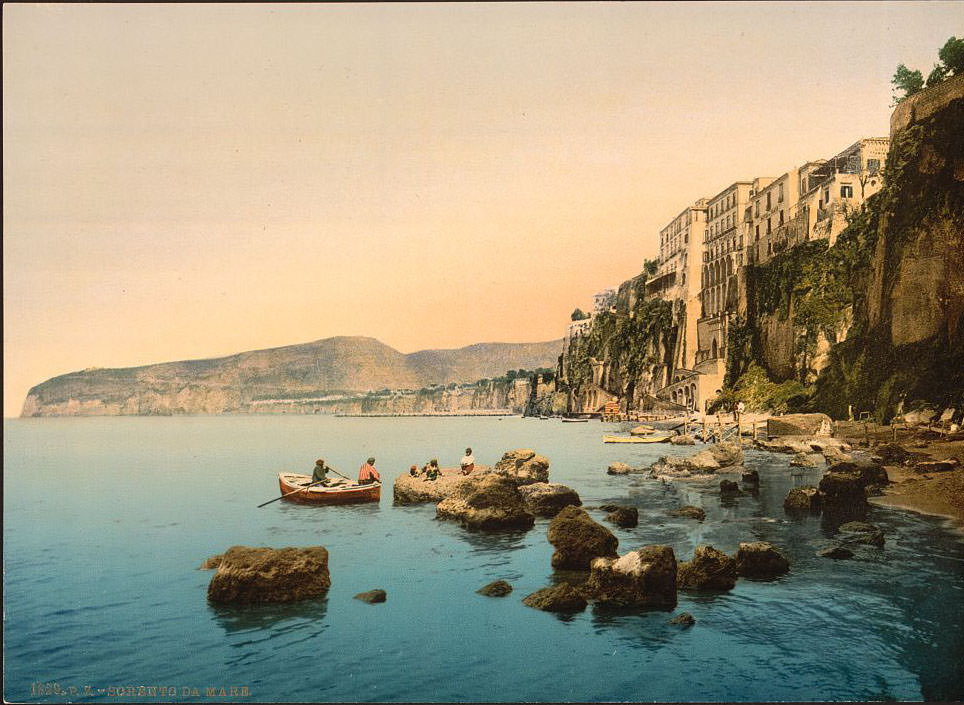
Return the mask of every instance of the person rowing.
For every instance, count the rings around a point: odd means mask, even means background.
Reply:
[[[369,457],[364,465],[362,465],[359,471],[358,483],[361,485],[366,485],[381,481],[380,475],[374,466],[375,462],[375,457]]]
[[[328,467],[325,460],[322,458],[317,460],[316,460],[312,475],[312,484],[317,483],[322,486],[326,486],[330,483],[327,477],[327,472],[332,469]]]

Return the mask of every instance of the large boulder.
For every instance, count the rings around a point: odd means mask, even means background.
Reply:
[[[786,496],[783,505],[786,512],[793,514],[803,514],[808,513],[817,514],[820,512],[822,504],[822,497],[820,492],[816,487],[810,486],[791,489]]]
[[[566,506],[581,506],[582,502],[577,492],[569,487],[561,484],[540,482],[520,486],[519,489],[527,510],[535,516],[546,517],[552,517],[556,515]]]
[[[527,511],[522,495],[514,481],[501,475],[490,474],[479,477],[469,476],[468,480],[457,487],[453,495],[440,502],[437,506],[437,518],[458,521],[466,528],[478,530],[494,530],[516,528],[531,528],[534,523],[534,515]]]
[[[597,602],[619,606],[630,606],[648,608],[673,608],[677,602],[677,565],[672,547],[663,545],[650,545],[616,558],[597,558],[592,563],[590,576],[585,585],[584,591],[589,598]]]
[[[664,476],[679,477],[713,474],[725,468],[743,464],[744,456],[742,448],[739,444],[731,443],[719,443],[711,446],[687,457],[664,456],[659,458],[650,468],[654,477]]]
[[[457,488],[469,480],[483,475],[491,471],[490,467],[477,465],[475,470],[471,476],[464,476],[456,468],[442,468],[439,477],[433,481],[427,480],[423,477],[413,477],[407,473],[399,476],[394,480],[393,495],[394,504],[399,505],[426,503],[437,503],[453,495]]]
[[[611,475],[625,475],[635,472],[634,468],[626,463],[617,461],[610,464],[607,469],[607,473]]]
[[[290,602],[318,597],[326,593],[331,585],[327,550],[320,546],[301,548],[288,547],[279,549],[258,547],[233,546],[222,555],[208,588],[208,600],[215,603],[259,603]]]
[[[771,544],[767,542],[740,542],[736,557],[736,567],[738,576],[756,579],[772,579],[789,572],[789,561]]]
[[[883,466],[870,462],[841,462],[831,466],[819,483],[819,488],[823,496],[824,511],[836,514],[861,514],[867,506],[866,497],[872,494],[881,487],[889,483],[887,473]]]
[[[588,605],[584,596],[571,585],[567,583],[561,583],[555,586],[541,589],[525,597],[522,601],[526,606],[546,611],[568,613],[581,611]]]
[[[818,413],[806,413],[804,414],[790,414],[778,417],[772,417],[767,420],[767,436],[778,436],[830,436],[832,432],[832,420],[826,414]]]
[[[537,454],[532,449],[518,449],[506,452],[493,468],[491,472],[512,480],[517,486],[540,482],[548,482],[550,462],[548,458]]]
[[[618,540],[610,531],[593,520],[584,509],[573,506],[567,506],[550,522],[547,532],[548,541],[556,548],[551,561],[552,567],[562,569],[589,570],[592,560],[599,557],[615,557]]]
[[[727,554],[708,545],[700,545],[695,550],[693,560],[686,562],[680,562],[678,566],[677,581],[678,588],[682,589],[705,590],[731,590],[735,585],[737,576],[736,561]]]

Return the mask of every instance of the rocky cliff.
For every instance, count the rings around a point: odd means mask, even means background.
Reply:
[[[508,370],[554,367],[562,341],[518,344],[484,343],[457,349],[420,351],[406,355],[369,337],[336,337],[299,345],[240,353],[224,358],[175,362],[121,369],[90,369],[55,377],[32,388],[24,404],[22,416],[105,415],[149,415],[332,411],[361,412],[366,398],[379,399],[369,392],[409,389],[408,398],[418,398],[416,390],[425,389],[425,400],[437,395],[461,398],[460,385],[500,376]],[[468,396],[479,405],[502,401],[495,389],[487,393],[474,391]]]

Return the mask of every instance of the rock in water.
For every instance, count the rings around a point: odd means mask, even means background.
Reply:
[[[902,465],[914,456],[908,451],[898,444],[894,443],[887,443],[877,447],[872,458],[875,461],[885,465]]]
[[[354,595],[354,599],[358,599],[369,604],[382,603],[386,601],[387,597],[386,591],[381,589],[374,589],[369,591],[364,592]]]
[[[289,547],[280,549],[233,546],[224,553],[208,588],[208,600],[217,603],[255,603],[288,602],[317,597],[327,592],[331,584],[328,568],[328,551],[321,546],[302,548]]]
[[[615,557],[618,540],[610,531],[593,520],[586,511],[578,507],[567,506],[550,522],[547,532],[548,541],[556,548],[551,561],[552,567],[564,569],[589,570],[593,559],[604,556]]]
[[[463,476],[453,468],[442,468],[442,472],[436,481],[427,481],[422,477],[412,477],[407,472],[395,478],[393,489],[393,504],[400,505],[426,503],[437,503],[454,494],[457,488],[469,480],[490,471],[487,467],[477,465],[474,473],[470,476]]]
[[[823,463],[824,459],[820,454],[812,453],[797,453],[789,463],[791,466],[802,467],[817,467]]]
[[[705,518],[705,511],[698,507],[688,505],[678,509],[674,510],[670,512],[670,515],[697,519],[702,522]]]
[[[610,511],[606,518],[606,520],[622,528],[630,528],[638,525],[638,510],[636,507],[622,506],[615,506]]]
[[[552,517],[556,515],[566,506],[581,506],[582,502],[577,492],[571,488],[561,484],[540,482],[520,486],[519,489],[527,510],[536,516],[545,517]]]
[[[821,508],[822,498],[820,491],[816,487],[810,486],[791,489],[788,493],[784,501],[784,508],[787,513],[819,513]]]
[[[515,528],[531,528],[534,523],[534,516],[526,510],[522,495],[514,481],[499,475],[491,474],[476,478],[471,477],[457,488],[454,494],[437,505],[437,518],[458,521],[466,528],[480,530],[493,530]]]
[[[735,585],[737,576],[736,561],[728,555],[708,545],[700,545],[695,550],[693,560],[688,562],[682,562],[678,563],[677,584],[679,589],[710,590],[731,590]]]
[[[734,443],[719,443],[711,446],[688,457],[665,456],[660,458],[650,468],[654,476],[664,475],[685,477],[691,475],[699,475],[712,474],[724,468],[742,464],[744,459],[742,447]]]
[[[597,558],[592,562],[590,575],[585,586],[585,593],[590,599],[607,604],[648,608],[671,608],[677,604],[677,565],[672,548],[664,545],[650,545],[616,558]]]
[[[477,591],[478,594],[494,597],[500,597],[505,596],[512,592],[513,588],[509,583],[504,580],[496,580],[484,586]]]
[[[506,452],[501,459],[494,467],[492,472],[510,479],[517,485],[529,484],[539,482],[548,482],[550,462],[548,458],[537,454],[532,449],[519,449]]]
[[[773,545],[767,542],[750,542],[746,543],[740,542],[736,558],[737,575],[744,577],[758,579],[771,579],[787,573],[789,569],[789,561],[779,553]]]
[[[843,540],[848,544],[863,544],[881,547],[885,546],[885,540],[884,535],[881,529],[875,525],[859,521],[851,521],[843,524],[839,526],[839,530],[849,535]]]
[[[684,612],[675,617],[667,623],[685,627],[689,627],[695,624],[695,618],[690,613]]]
[[[670,443],[674,445],[695,445],[696,441],[693,437],[687,434],[679,434],[681,435],[672,436],[670,439]]]
[[[738,484],[734,481],[726,479],[720,481],[720,492],[721,496],[736,496],[742,494]]]
[[[767,436],[830,436],[832,431],[832,421],[828,415],[820,413],[808,413],[804,414],[790,414],[778,417],[772,417],[767,420]]]
[[[841,545],[834,545],[816,552],[818,557],[825,557],[839,560],[852,558],[854,555],[853,551]]]
[[[878,464],[872,463],[842,462],[831,466],[819,483],[819,488],[822,493],[824,512],[841,516],[856,516],[862,514],[867,508],[866,496],[879,487],[888,484],[889,480],[885,469]]]
[[[607,473],[611,475],[624,475],[632,473],[634,469],[628,464],[621,462],[612,462],[607,469]]]
[[[760,483],[760,478],[758,470],[752,469],[754,470],[744,471],[741,475],[741,479],[744,484],[752,486],[758,486]]]
[[[527,606],[545,611],[569,613],[583,611],[587,605],[587,601],[577,590],[567,583],[562,583],[556,586],[544,588],[533,593],[524,598],[522,602]]]
[[[223,556],[219,554],[208,558],[199,566],[198,570],[210,570],[218,568],[222,560]]]

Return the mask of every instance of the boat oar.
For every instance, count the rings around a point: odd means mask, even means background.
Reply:
[[[256,508],[260,508],[283,498],[297,493],[302,492],[313,486],[318,485],[326,481],[324,479],[319,481],[313,482],[303,487],[303,488],[286,493],[278,497],[263,503],[257,506]]]

